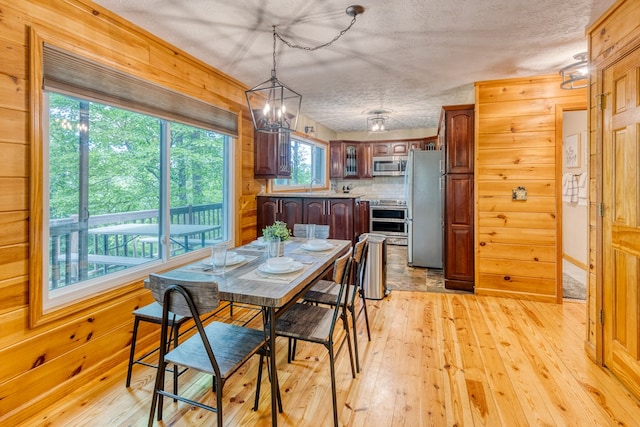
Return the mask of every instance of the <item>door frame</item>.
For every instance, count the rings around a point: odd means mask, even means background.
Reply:
[[[555,131],[556,145],[555,143],[556,153],[555,171],[556,179],[556,212],[557,212],[556,225],[556,302],[560,304],[563,302],[562,280],[563,228],[562,191],[562,170],[563,166],[562,162],[563,144],[563,113],[573,111],[586,111],[588,115],[588,99],[585,98],[583,102],[559,103],[555,105]],[[586,144],[587,152],[587,158],[590,158],[589,148],[589,144]],[[588,279],[587,281],[587,290],[588,288]]]

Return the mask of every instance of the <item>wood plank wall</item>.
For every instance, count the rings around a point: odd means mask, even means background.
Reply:
[[[244,95],[244,85],[169,45],[165,42],[87,0],[0,0],[0,154],[0,292],[0,418],[0,425],[13,425],[113,366],[126,360],[131,338],[132,310],[151,301],[150,294],[138,283],[130,284],[132,291],[106,300],[82,311],[33,329],[28,328],[28,258],[30,134],[29,85],[29,35],[30,27],[53,35],[75,51],[128,70],[135,75],[241,114],[240,135],[236,149],[236,244],[250,241],[256,237],[256,207],[255,196],[264,182],[253,180],[253,130]],[[156,339],[156,329],[143,328],[140,344],[144,347]]]
[[[476,133],[475,137],[476,219],[476,266],[475,291],[479,294],[503,296],[553,302],[559,301],[557,289],[561,251],[560,244],[560,171],[561,126],[558,122],[558,111],[564,108],[587,107],[586,89],[564,90],[560,88],[560,77],[548,76],[480,82],[476,82]],[[521,186],[527,188],[527,201],[512,201],[512,190]]]

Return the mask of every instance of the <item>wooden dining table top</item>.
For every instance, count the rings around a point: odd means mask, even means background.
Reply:
[[[333,264],[335,260],[351,246],[351,240],[326,240],[332,247],[324,251],[315,251],[305,250],[306,239],[300,238],[293,238],[285,243],[285,255],[302,264],[300,270],[290,274],[266,274],[256,271],[268,258],[267,249],[250,244],[235,248],[229,250],[245,257],[245,261],[237,264],[228,266],[223,274],[217,274],[209,271],[204,259],[163,273],[164,276],[180,279],[202,280],[206,281],[214,279],[218,283],[219,298],[223,300],[260,306],[277,308],[282,307],[297,297],[320,278]]]

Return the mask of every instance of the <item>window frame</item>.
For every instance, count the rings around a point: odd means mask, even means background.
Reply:
[[[114,299],[140,289],[140,282],[152,272],[162,269],[170,269],[203,258],[208,252],[209,248],[202,248],[166,259],[163,254],[160,259],[95,278],[66,287],[56,289],[55,305],[51,303],[48,273],[43,270],[48,265],[49,247],[48,243],[49,239],[48,214],[49,202],[44,179],[49,177],[48,160],[48,123],[44,122],[48,115],[47,95],[42,84],[44,77],[43,57],[44,43],[54,47],[66,45],[58,39],[55,39],[32,27],[30,31],[30,73],[29,86],[31,95],[29,104],[31,115],[30,138],[31,142],[29,222],[29,326],[33,328]],[[234,136],[230,136],[226,146],[228,177],[224,190],[226,192],[227,242],[234,241],[235,231],[235,201],[232,196],[235,186],[235,164],[237,148],[237,141]],[[161,167],[165,167],[166,181],[165,185],[169,185],[170,161],[166,161]],[[160,208],[165,217],[171,212],[168,199]],[[241,115],[237,113],[235,126],[240,126]],[[93,58],[92,54],[88,52],[81,52],[82,57]],[[182,122],[169,117],[157,117],[169,121]],[[223,133],[216,129],[209,129],[215,132]]]
[[[314,184],[314,189],[327,190],[330,188],[329,166],[329,143],[315,138],[308,137],[302,134],[296,132],[291,134],[290,139],[292,142],[295,140],[308,144],[314,147],[322,147],[324,150],[324,170],[325,180],[321,183]],[[306,191],[309,187],[309,183],[298,184],[294,185],[278,184],[276,182],[278,178],[269,179],[269,192],[295,192]],[[313,161],[314,158],[312,153],[312,169],[314,168]]]

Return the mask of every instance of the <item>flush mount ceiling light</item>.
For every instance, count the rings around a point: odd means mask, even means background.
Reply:
[[[561,88],[569,90],[583,88],[588,86],[588,73],[589,75],[587,56],[587,52],[583,52],[572,56],[576,61],[578,61],[563,68],[559,72],[562,78]]]
[[[302,96],[278,80],[276,76],[276,38],[291,48],[313,51],[330,45],[336,41],[350,29],[355,23],[358,15],[364,13],[364,7],[357,5],[351,5],[346,10],[346,14],[352,17],[351,23],[329,42],[313,47],[296,45],[284,39],[277,33],[275,24],[273,28],[273,66],[270,79],[245,92],[249,109],[251,113],[255,130],[259,132],[272,133],[286,133],[296,129],[301,105]]]
[[[385,126],[385,122],[388,118],[388,113],[390,113],[390,110],[373,110],[368,112],[371,116],[367,118],[367,131],[375,133],[385,132],[389,130]]]

